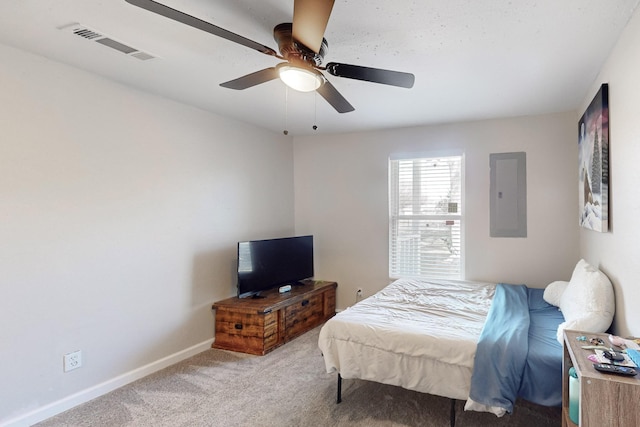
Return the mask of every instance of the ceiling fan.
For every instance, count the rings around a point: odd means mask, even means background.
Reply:
[[[328,47],[324,34],[335,0],[294,0],[293,23],[283,23],[275,26],[273,34],[281,54],[266,46],[207,22],[152,0],[125,0],[131,4],[163,16],[285,61],[275,66],[255,72],[221,84],[222,87],[239,90],[246,89],[279,78],[288,86],[299,91],[306,92],[316,90],[338,113],[346,113],[355,109],[323,75],[321,70],[335,76],[407,88],[413,87],[415,78],[413,74],[375,68],[332,62],[321,65]]]

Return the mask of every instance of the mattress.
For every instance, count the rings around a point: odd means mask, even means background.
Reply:
[[[319,345],[324,357],[327,373],[338,372],[344,379],[357,378],[393,385],[416,391],[462,400],[468,397],[476,347],[495,292],[495,284],[465,281],[443,280],[434,281],[399,279],[374,295],[341,312],[325,323],[319,335]]]

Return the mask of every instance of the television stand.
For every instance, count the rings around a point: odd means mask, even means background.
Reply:
[[[215,339],[212,348],[229,350],[258,355],[263,355],[321,324],[335,315],[337,282],[306,280],[299,286],[292,287],[291,291],[280,294],[277,288],[261,292],[261,298],[243,298],[233,297],[214,303],[212,307],[215,311]]]

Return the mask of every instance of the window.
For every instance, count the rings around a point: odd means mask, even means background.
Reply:
[[[409,277],[463,279],[462,231],[463,227],[463,154],[442,156],[416,157],[409,158],[405,157],[390,158],[389,167],[389,202],[390,222],[389,272],[391,278]]]

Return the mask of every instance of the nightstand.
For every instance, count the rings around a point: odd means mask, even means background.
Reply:
[[[587,359],[588,355],[593,354],[593,350],[582,349],[582,346],[589,345],[588,341],[578,341],[575,337],[582,336],[589,338],[598,337],[609,343],[608,334],[600,334],[578,331],[564,331],[564,338],[562,422],[562,427],[570,427],[577,426],[569,419],[569,369],[572,365],[577,372],[579,383],[580,427],[635,427],[640,426],[640,373],[632,377],[598,372],[593,366],[593,362]]]

